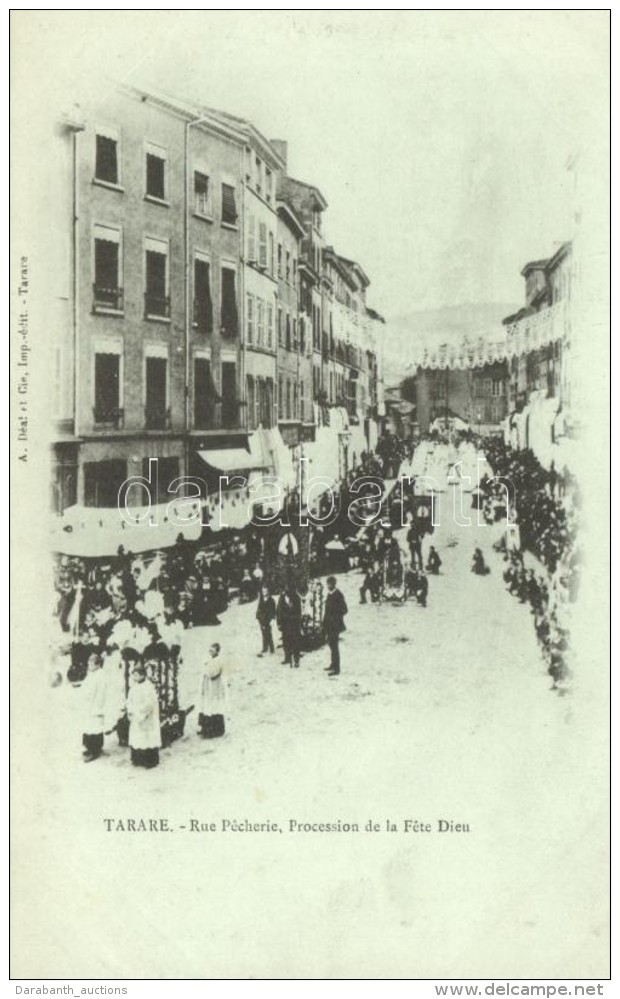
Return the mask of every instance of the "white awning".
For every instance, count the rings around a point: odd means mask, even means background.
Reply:
[[[200,458],[210,467],[219,472],[232,472],[266,468],[263,459],[242,448],[233,448],[229,449],[222,449],[198,451]]]

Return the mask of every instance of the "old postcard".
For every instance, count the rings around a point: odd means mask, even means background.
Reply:
[[[498,979],[606,979],[609,975],[608,897],[609,13],[599,11],[22,11],[12,15],[11,460],[12,502],[12,976],[26,984],[37,979]]]

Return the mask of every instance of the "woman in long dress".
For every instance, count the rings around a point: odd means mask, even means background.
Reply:
[[[159,765],[159,750],[161,746],[160,718],[158,697],[155,685],[146,677],[146,667],[140,664],[134,667],[127,700],[127,713],[129,720],[129,744],[131,752],[131,761],[134,766],[141,766],[148,769]]]

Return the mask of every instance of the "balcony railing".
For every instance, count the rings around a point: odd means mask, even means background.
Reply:
[[[114,429],[123,429],[124,425],[124,408],[112,407],[94,406],[93,413],[94,423],[99,426],[103,426]]]
[[[145,424],[147,430],[165,430],[170,429],[171,421],[171,413],[169,408],[161,407],[147,407],[145,410]]]
[[[170,297],[155,295],[151,293],[145,293],[145,316],[157,318],[170,318]]]
[[[112,287],[93,284],[93,311],[109,311],[122,312],[124,307],[124,296],[123,289],[119,287]]]

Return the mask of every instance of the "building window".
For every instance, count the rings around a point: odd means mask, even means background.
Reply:
[[[247,296],[246,322],[247,334],[247,343],[251,345],[254,341],[254,296],[248,293]]]
[[[246,391],[247,395],[248,428],[250,430],[256,429],[255,418],[255,407],[254,384],[254,379],[252,375],[247,375],[246,382],[247,387]]]
[[[210,193],[210,184],[208,175],[198,171],[194,171],[194,211],[199,215],[208,218],[212,216],[212,209]]]
[[[257,156],[255,161],[256,167],[256,190],[258,194],[262,196],[263,186],[263,165],[261,160]]]
[[[282,264],[283,248],[280,242],[277,249],[277,274],[278,278],[282,278]]]
[[[256,381],[256,389],[254,403],[254,413],[253,418],[255,427],[260,426],[263,422],[265,395],[265,388],[264,379],[259,377]]]
[[[232,336],[238,335],[238,316],[236,294],[236,271],[228,267],[222,267],[221,276],[221,327],[223,335]]]
[[[112,459],[96,462],[84,462],[84,501],[86,507],[109,508],[118,508],[120,494],[127,477],[127,462],[119,459]]]
[[[264,347],[265,341],[264,318],[264,304],[263,299],[257,298],[257,345],[260,347]]]
[[[286,386],[286,419],[291,419],[291,383],[290,379],[287,379]]]
[[[121,286],[121,229],[98,225],[94,225],[94,269],[93,304],[95,312],[101,310],[123,311],[123,290]]]
[[[156,430],[162,430],[167,429],[169,422],[169,414],[167,404],[167,371],[168,363],[166,358],[155,356],[146,356],[146,396],[145,417],[147,429]]]
[[[278,418],[283,419],[284,410],[283,408],[284,404],[283,385],[283,378],[280,374],[278,381]]]
[[[95,178],[100,181],[117,186],[120,181],[119,156],[119,133],[106,132],[105,134],[99,133],[96,136]]]
[[[299,419],[303,422],[305,415],[305,385],[303,381],[301,381],[299,387],[299,396],[300,408]]]
[[[100,424],[107,424],[117,429],[122,426],[123,414],[121,407],[120,380],[121,358],[119,353],[100,352],[95,354],[94,381],[94,422]]]
[[[146,196],[152,198],[163,201],[166,197],[166,153],[164,149],[155,145],[147,144],[146,151]]]
[[[236,362],[223,361],[222,366],[222,426],[226,428],[235,427],[237,424],[237,416],[238,408],[236,378]]]
[[[222,223],[230,225],[236,225],[237,219],[237,215],[235,199],[235,188],[231,185],[222,183],[222,210],[221,219]]]
[[[266,380],[265,389],[265,408],[263,420],[263,424],[266,429],[270,429],[273,425],[274,390],[273,378],[268,377]]]
[[[299,350],[300,354],[305,354],[306,348],[305,325],[305,321],[303,316],[300,316],[299,321]]]
[[[291,351],[291,319],[289,314],[287,312],[286,319],[286,332],[285,347],[287,351]]]
[[[215,406],[220,398],[217,392],[212,377],[209,358],[197,357],[194,360],[194,429],[205,430],[213,428]]]
[[[293,317],[292,322],[292,349],[297,351],[297,321],[295,317]]]
[[[277,318],[278,347],[283,347],[284,342],[283,337],[283,312],[281,307],[278,307]]]
[[[168,244],[164,241],[148,238],[145,242],[145,270],[146,280],[145,303],[145,313],[146,317],[165,318],[170,318],[169,277]]]
[[[259,225],[259,257],[258,262],[260,267],[266,270],[268,265],[268,254],[267,231],[267,227],[265,223],[261,222]]]
[[[287,283],[291,283],[290,282],[291,256],[289,251],[287,249],[286,254],[285,275],[285,279]]]
[[[256,220],[254,215],[250,214],[248,217],[248,262],[256,263]]]
[[[272,173],[270,169],[266,167],[265,170],[265,197],[268,203],[272,203],[272,185],[273,177]]]
[[[210,266],[208,261],[202,257],[196,256],[194,263],[194,323],[201,332],[210,333],[213,327],[213,310],[210,286]]]
[[[274,328],[274,304],[268,303],[266,307],[267,311],[267,348],[272,351],[273,348]]]
[[[269,235],[269,252],[268,265],[269,271],[272,276],[275,276],[275,259],[274,238],[274,234],[270,230]]]

